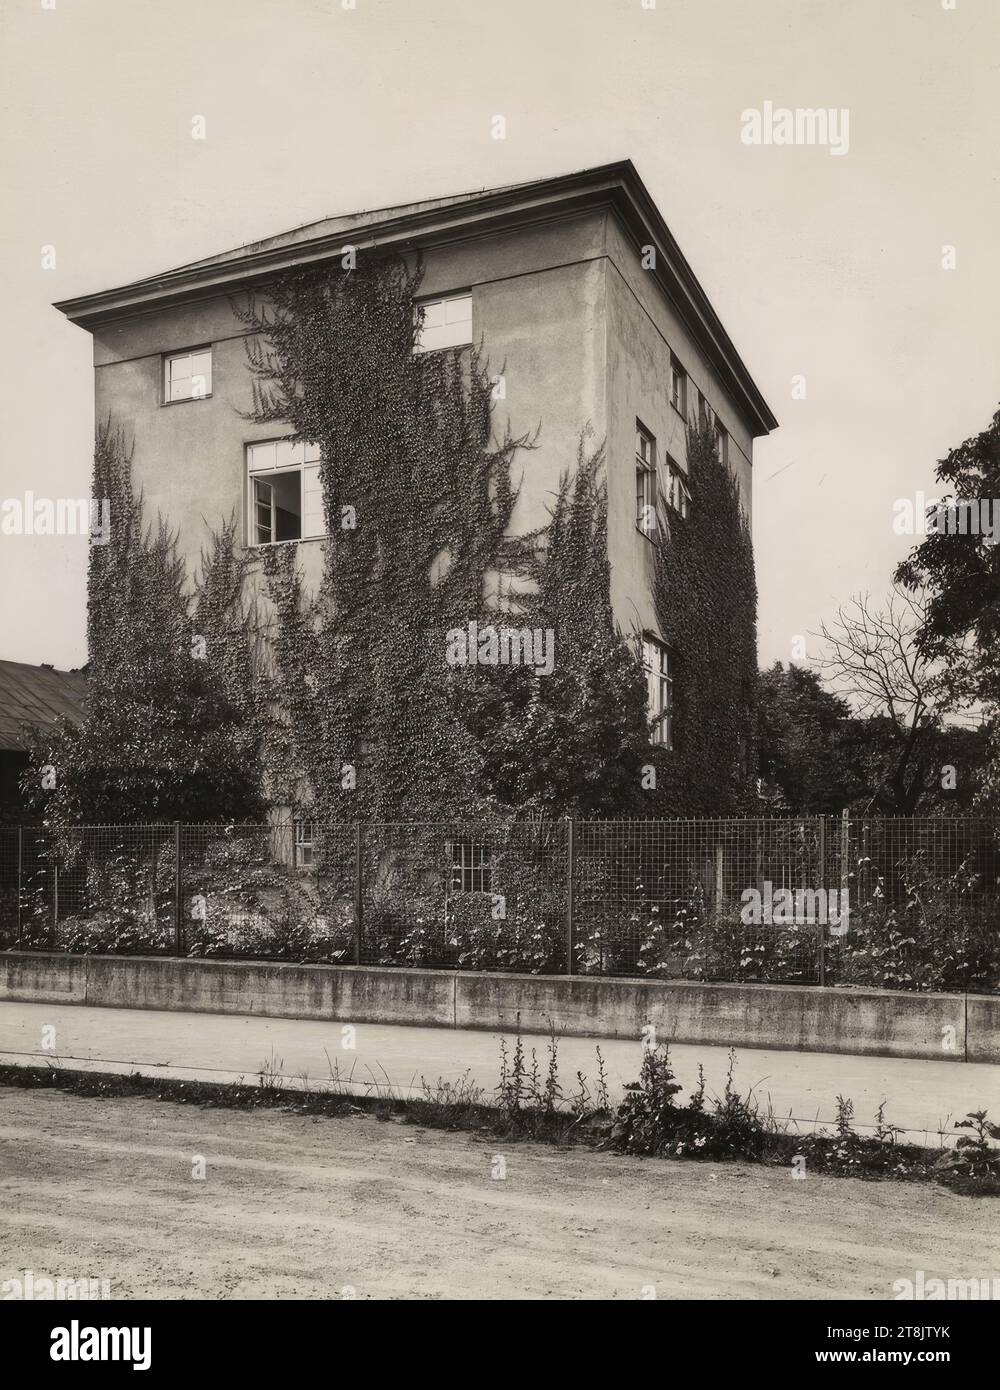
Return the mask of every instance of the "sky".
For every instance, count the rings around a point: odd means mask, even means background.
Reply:
[[[820,651],[812,633],[857,591],[879,596],[915,538],[894,534],[894,501],[934,492],[934,463],[951,447],[986,427],[1000,399],[1000,179],[1000,4],[992,0],[465,0],[161,0],[0,0],[0,276],[2,280],[0,498],[87,496],[93,435],[91,338],[51,307],[53,301],[126,282],[326,216],[547,176],[631,157],[781,425],[755,446],[753,496],[761,664]],[[73,667],[85,661],[86,539],[0,534],[0,658]],[[745,144],[743,112],[773,107],[847,110],[849,143],[841,156],[820,145]],[[506,139],[493,139],[494,116],[505,116]],[[203,117],[206,139],[191,138],[194,118]]]

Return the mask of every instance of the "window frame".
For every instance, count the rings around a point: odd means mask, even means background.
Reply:
[[[308,869],[314,867],[315,861],[315,821],[312,817],[296,818],[294,823],[295,829],[293,844],[294,864],[295,869]]]
[[[449,895],[479,892],[492,895],[492,874],[493,870],[492,845],[482,840],[458,838],[447,842],[446,847],[450,863],[449,874]]]
[[[675,695],[677,658],[675,649],[647,631],[642,638],[642,662],[647,681],[647,711],[649,719],[656,722],[650,732],[650,743],[670,751],[676,750],[676,699]],[[656,694],[653,698],[654,682]]]
[[[714,421],[716,458],[721,463],[728,466],[729,454],[729,433],[716,414]]]
[[[635,471],[636,481],[634,522],[637,531],[647,540],[653,540],[657,529],[657,449],[656,438],[637,417],[635,424]],[[647,525],[643,524],[640,515],[640,476],[642,491],[642,508],[649,508]],[[643,441],[648,445],[648,453],[644,455],[640,446]]]
[[[468,325],[468,338],[460,342],[443,344],[436,347],[426,347],[420,343],[420,333],[414,338],[413,355],[423,355],[437,352],[452,351],[460,351],[473,345],[473,299],[472,288],[460,290],[456,290],[443,294],[418,298],[414,305],[415,327],[419,321],[419,313],[434,305],[452,303],[459,300],[468,300],[469,304]],[[421,332],[426,330],[425,323]]]
[[[686,422],[688,375],[677,357],[671,352],[670,361],[670,403],[672,407],[681,417]],[[680,402],[679,406],[674,398],[679,394]],[[679,382],[681,391],[676,392],[676,387]]]
[[[666,457],[666,467],[668,482],[666,497],[668,511],[682,520],[686,520],[689,516],[691,503],[691,495],[687,475],[674,458],[668,453]],[[674,499],[677,492],[683,500],[682,506],[677,506]]]
[[[209,343],[199,346],[161,353],[160,389],[161,393],[161,405],[166,406],[197,402],[211,399],[214,391],[215,368],[213,343]],[[203,394],[171,398],[169,389],[170,385],[170,363],[186,357],[190,358],[205,353],[209,355],[209,390]]]
[[[244,516],[245,544],[247,549],[260,549],[266,546],[296,544],[325,539],[327,534],[325,530],[316,534],[304,535],[306,514],[305,491],[306,468],[320,466],[322,461],[319,442],[279,436],[249,441],[244,444],[244,479],[245,499]],[[299,478],[299,521],[300,533],[297,537],[273,538],[276,527],[274,489],[274,479],[279,476],[297,473]],[[301,461],[276,464],[272,467],[252,468],[251,462],[254,450],[262,446],[279,444],[302,445],[305,451],[316,450],[316,458],[303,456]],[[261,483],[271,489],[270,507],[271,511],[270,529],[272,538],[268,540],[259,540],[258,535],[259,520],[255,512],[258,504],[257,488]]]

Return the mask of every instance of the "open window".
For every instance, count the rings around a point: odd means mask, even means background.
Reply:
[[[322,500],[319,445],[311,442],[291,440],[272,440],[247,445],[248,501],[247,539],[249,545],[264,545],[317,537],[325,534]]]

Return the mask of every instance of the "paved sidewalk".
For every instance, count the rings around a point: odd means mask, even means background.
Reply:
[[[358,1024],[354,1036],[355,1048],[344,1047],[343,1023],[205,1014],[0,1002],[0,1059],[4,1061],[110,1071],[136,1070],[180,1078],[225,1081],[254,1077],[266,1063],[295,1084],[328,1085],[334,1066],[360,1090],[389,1085],[403,1095],[424,1078],[456,1080],[465,1072],[490,1092],[498,1078],[499,1035],[476,1031]],[[807,1126],[816,1120],[832,1124],[837,1093],[853,1099],[857,1127],[870,1123],[878,1104],[885,1098],[887,1119],[914,1132],[909,1138],[938,1144],[937,1132],[970,1110],[984,1107],[1000,1120],[1000,1065],[847,1056],[834,1054],[740,1050],[734,1082],[742,1092],[753,1086],[762,1104]],[[577,1070],[584,1071],[592,1090],[597,1070],[595,1048],[600,1046],[613,1099],[637,1075],[642,1057],[640,1041],[559,1038],[559,1072],[564,1093],[574,1088]],[[671,1044],[671,1055],[678,1078],[687,1088],[696,1083],[698,1063],[704,1065],[710,1094],[723,1090],[727,1067],[727,1049],[702,1045]],[[536,1048],[544,1076],[547,1039],[526,1035],[526,1049]]]

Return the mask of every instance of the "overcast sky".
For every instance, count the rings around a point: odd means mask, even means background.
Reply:
[[[132,280],[327,215],[540,177],[631,157],[782,425],[754,451],[754,513],[761,662],[790,658],[793,644],[858,589],[881,593],[910,540],[892,533],[893,501],[933,489],[933,463],[951,446],[986,426],[1000,398],[1000,183],[1000,3],[988,0],[872,0],[655,0],[444,0],[261,0],[0,0],[3,332],[0,497],[87,495],[93,425],[90,337],[50,308],[51,301]],[[0,657],[74,667],[85,659],[85,540],[0,536]],[[743,144],[741,112],[774,106],[849,110],[849,152],[837,157],[822,147]],[[207,140],[191,139],[192,117],[205,117]],[[506,140],[490,137],[494,115],[506,117]],[[792,378],[805,375],[806,400],[793,399]],[[56,268],[42,269],[42,247],[55,247]],[[943,268],[943,246],[955,247],[956,269]]]

